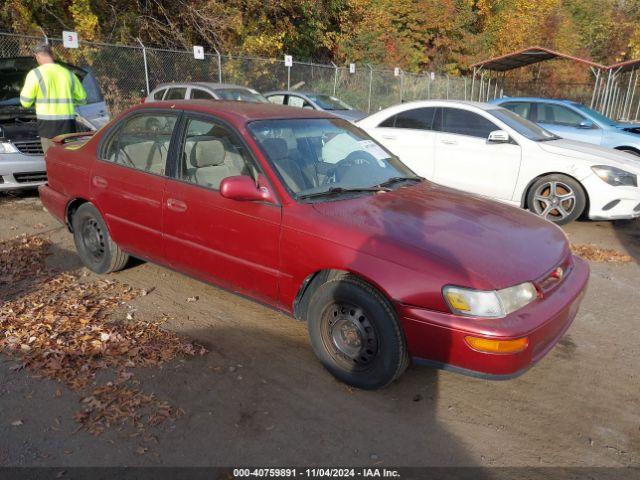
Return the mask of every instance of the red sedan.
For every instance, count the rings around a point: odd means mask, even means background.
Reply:
[[[553,347],[574,319],[589,276],[587,264],[571,254],[565,234],[556,226],[529,213],[424,181],[356,126],[326,113],[266,104],[199,101],[183,101],[172,103],[147,103],[129,110],[85,142],[69,142],[68,136],[47,152],[48,185],[40,187],[40,196],[47,209],[73,232],[78,254],[89,269],[104,274],[124,268],[130,255],[161,264],[251,297],[308,322],[312,347],[323,365],[340,380],[360,388],[379,388],[399,377],[412,358],[436,366],[490,378],[508,378],[524,372]]]

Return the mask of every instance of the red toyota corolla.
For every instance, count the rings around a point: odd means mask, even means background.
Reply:
[[[149,103],[130,109],[83,144],[66,135],[46,155],[49,184],[40,188],[40,197],[49,211],[72,230],[79,255],[86,266],[99,274],[117,271],[126,265],[129,255],[155,262],[246,295],[307,321],[312,347],[323,365],[337,378],[356,387],[371,389],[384,386],[400,376],[412,358],[436,366],[490,378],[508,378],[524,372],[555,345],[574,318],[589,276],[587,264],[571,254],[566,237],[559,228],[525,211],[430,183],[416,175],[368,135],[350,123],[321,112],[265,104],[201,101]]]

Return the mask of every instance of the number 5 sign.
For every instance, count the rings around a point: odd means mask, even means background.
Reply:
[[[62,32],[63,46],[66,48],[78,48],[79,44],[78,43],[78,36],[77,32],[71,31],[64,31]]]

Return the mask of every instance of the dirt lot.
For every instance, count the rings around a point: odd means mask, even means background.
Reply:
[[[305,325],[270,309],[156,265],[139,263],[109,277],[150,292],[132,301],[137,313],[167,319],[164,327],[207,346],[207,355],[175,359],[159,367],[135,369],[141,389],[184,410],[184,416],[152,428],[143,436],[128,436],[112,427],[97,437],[79,429],[74,416],[81,407],[79,395],[53,381],[34,378],[27,370],[14,370],[19,357],[0,354],[0,465],[24,466],[147,465],[338,465],[599,466],[640,465],[640,353],[638,327],[640,260],[640,222],[612,223],[577,222],[566,229],[573,243],[594,243],[631,255],[634,260],[623,264],[590,262],[592,274],[589,289],[576,321],[560,344],[532,370],[514,381],[490,382],[413,365],[397,383],[377,392],[355,391],[334,380],[317,362],[308,343]],[[0,242],[22,234],[40,234],[53,242],[49,264],[69,272],[81,269],[70,234],[44,212],[36,195],[0,196]]]

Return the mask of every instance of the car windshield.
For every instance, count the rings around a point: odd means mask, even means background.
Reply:
[[[216,89],[215,94],[221,99],[225,100],[242,101],[258,103],[269,103],[267,99],[262,95],[256,91],[251,89],[239,88],[225,88],[223,89]]]
[[[316,95],[308,94],[306,95],[323,110],[352,110],[353,108],[349,105],[341,100],[333,96],[321,94]]]
[[[318,119],[301,118],[281,120],[264,120],[252,122],[247,126],[288,189],[296,199],[339,197],[346,195],[373,193],[389,189],[391,185],[400,186],[404,183],[421,181],[421,178],[417,176],[396,157],[382,147],[364,132],[347,121],[340,119]]]
[[[558,139],[561,138],[554,134],[534,123],[505,108],[493,108],[486,111],[490,114],[501,121],[506,124],[518,133],[530,140],[538,142]]]
[[[25,78],[28,72],[37,66],[35,59],[28,57],[15,57],[0,59],[0,107],[13,106],[21,108],[20,103],[20,92],[24,84]],[[66,64],[62,63],[60,64],[73,71],[82,83],[87,93],[87,103],[96,103],[102,101],[102,97],[94,77],[82,69]]]
[[[616,126],[617,122],[602,114],[582,104],[578,103],[570,103],[573,107],[588,115],[593,119],[598,122],[611,126]]]

